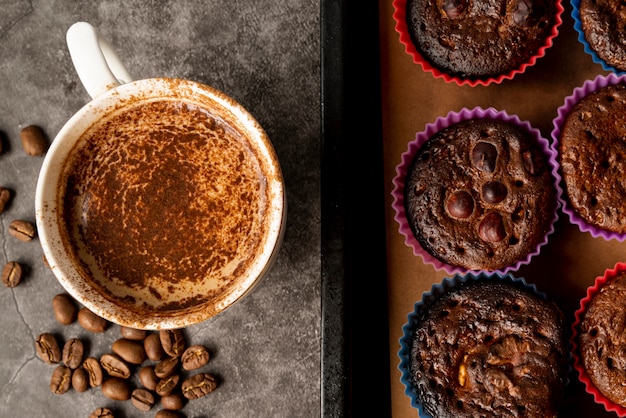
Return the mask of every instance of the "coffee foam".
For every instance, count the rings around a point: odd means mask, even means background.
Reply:
[[[64,180],[58,192],[59,200],[65,202],[58,221],[64,226],[64,244],[77,250],[75,261],[84,276],[106,297],[137,311],[176,311],[208,303],[244,275],[262,249],[268,226],[265,216],[269,203],[266,173],[270,171],[265,167],[244,135],[224,120],[197,105],[174,100],[158,99],[139,103],[113,112],[92,126],[79,140],[64,168]]]

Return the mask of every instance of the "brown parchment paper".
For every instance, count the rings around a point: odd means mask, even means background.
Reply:
[[[387,243],[390,364],[392,418],[417,417],[417,410],[412,407],[400,379],[398,352],[402,328],[415,302],[421,299],[422,293],[446,276],[445,272],[438,272],[426,265],[406,246],[393,217],[391,192],[395,168],[408,144],[429,123],[451,111],[457,111],[464,107],[492,107],[518,116],[540,130],[546,139],[551,140],[552,121],[565,98],[586,80],[606,72],[585,53],[574,29],[569,1],[564,2],[563,22],[552,47],[548,49],[546,55],[524,73],[497,85],[471,87],[449,84],[422,70],[405,51],[394,28],[392,0],[380,0],[380,38],[382,93],[382,114]],[[595,238],[570,224],[566,215],[561,214],[554,233],[540,255],[533,258],[530,264],[513,273],[516,277],[523,277],[557,303],[565,313],[568,323],[567,335],[580,300],[599,275],[619,261],[626,261],[626,243]],[[577,379],[577,373],[571,372],[560,417],[616,417],[596,404]]]

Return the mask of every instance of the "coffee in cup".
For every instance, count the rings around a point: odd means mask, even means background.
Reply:
[[[178,328],[212,317],[239,299],[265,274],[278,250],[284,229],[286,205],[282,175],[277,157],[267,135],[250,114],[231,98],[208,86],[191,81],[167,78],[155,78],[128,82],[106,89],[75,115],[58,134],[46,156],[37,188],[37,221],[45,255],[56,276],[72,296],[105,319],[134,328]]]

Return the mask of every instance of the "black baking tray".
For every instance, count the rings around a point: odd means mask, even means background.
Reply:
[[[321,270],[322,274],[321,375],[321,412],[323,417],[391,416],[389,376],[388,309],[387,304],[385,223],[381,109],[378,1],[359,1],[321,0],[321,107],[322,111],[321,182]]]

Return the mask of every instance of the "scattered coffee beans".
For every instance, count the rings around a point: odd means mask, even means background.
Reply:
[[[180,378],[180,374],[174,374],[162,379],[158,382],[155,390],[157,394],[161,396],[165,396],[171,394],[178,385]]]
[[[96,333],[101,333],[105,331],[108,325],[108,321],[91,312],[88,308],[84,307],[78,311],[77,318],[79,323],[85,330]]]
[[[176,411],[170,410],[160,410],[155,414],[155,418],[184,418],[184,415]]]
[[[35,156],[39,156],[43,154],[46,150],[48,141],[44,132],[39,126],[34,125],[30,125],[21,129],[20,134],[22,145],[24,150],[28,155]]]
[[[107,408],[99,408],[95,410],[90,414],[89,418],[115,418],[113,412],[113,411]]]
[[[12,194],[10,190],[6,188],[2,187],[0,187],[0,213],[2,213],[5,209],[10,199]]]
[[[126,362],[122,358],[115,354],[111,353],[108,353],[101,356],[100,360],[100,364],[103,370],[113,377],[124,379],[128,379],[131,374],[130,368]]]
[[[87,357],[83,363],[83,368],[87,371],[89,378],[89,382],[91,387],[96,387],[101,385],[103,381],[104,373],[100,364],[99,360],[93,357]]]
[[[216,389],[217,385],[216,379],[211,375],[207,373],[200,373],[186,379],[182,384],[181,387],[183,395],[188,399],[196,399],[204,396],[212,392]]]
[[[2,271],[2,281],[5,286],[11,288],[15,288],[20,284],[22,277],[23,271],[22,267],[19,263],[14,261],[9,261],[4,267]]]
[[[183,353],[181,358],[183,370],[184,369],[188,371],[197,369],[207,364],[209,360],[209,352],[204,346],[200,345],[194,345],[187,348]]]
[[[33,223],[23,220],[13,220],[9,226],[9,234],[18,239],[24,242],[28,242],[32,240],[35,236],[35,227]]]
[[[84,392],[88,390],[90,385],[89,380],[89,376],[87,372],[84,368],[79,368],[74,370],[72,374],[72,388],[78,392]]]
[[[144,348],[147,356],[150,360],[155,361],[160,361],[164,357],[165,353],[161,344],[160,337],[159,333],[152,333],[147,336],[144,341]]]
[[[138,373],[140,382],[146,389],[150,390],[155,391],[159,380],[155,373],[155,368],[151,366],[145,366],[140,369]]]
[[[176,357],[181,356],[186,348],[186,341],[182,330],[178,329],[173,329],[169,330],[163,330],[159,331],[159,335],[162,347],[166,354],[167,354],[171,357]]]
[[[58,343],[56,339],[52,334],[48,333],[41,333],[37,338],[35,342],[35,346],[36,352],[39,358],[45,362],[49,364],[55,364],[61,362],[61,351],[59,347]]]
[[[78,309],[74,301],[70,295],[65,293],[61,293],[53,297],[52,302],[52,306],[54,315],[56,319],[60,324],[64,325],[68,325],[76,321],[77,317]]]
[[[131,394],[131,401],[134,406],[138,409],[142,411],[149,411],[153,407],[155,403],[155,399],[153,394],[149,391],[142,388],[138,388],[133,390]]]
[[[143,341],[146,337],[148,335],[148,331],[136,329],[124,326],[120,326],[120,333],[122,337],[130,340]]]
[[[115,341],[112,345],[112,351],[125,361],[132,364],[140,364],[144,362],[146,358],[146,354],[142,343],[134,340],[131,340],[124,338]]]
[[[175,372],[179,363],[179,357],[170,357],[161,361],[154,366],[154,371],[157,377],[162,379],[169,376]]]
[[[50,384],[50,390],[55,394],[64,394],[70,389],[71,385],[72,370],[68,367],[64,365],[58,365],[53,372],[51,377]]]
[[[77,369],[81,364],[83,359],[84,347],[82,341],[76,338],[68,339],[64,345],[62,355],[62,359],[63,363],[71,369]]]
[[[125,379],[114,377],[110,377],[102,383],[101,391],[103,395],[109,399],[113,400],[117,400],[121,401],[130,399],[131,395],[131,391],[130,386],[127,380]]]
[[[175,392],[169,395],[162,396],[160,400],[162,408],[168,410],[179,410],[184,407],[186,398],[179,392]]]

